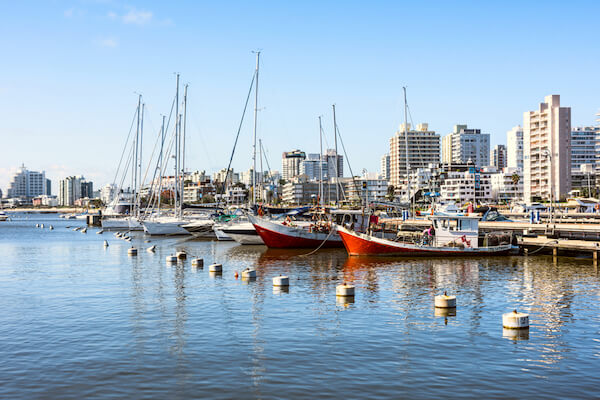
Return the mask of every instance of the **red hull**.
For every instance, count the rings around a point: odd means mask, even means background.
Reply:
[[[253,224],[257,232],[263,240],[265,245],[271,248],[311,248],[313,249],[318,247],[322,244],[322,240],[299,237],[285,234],[267,229],[256,224]],[[338,248],[343,247],[343,243],[335,233],[320,247],[325,248]]]
[[[365,239],[355,235],[347,233],[340,229],[338,233],[342,240],[349,255],[390,256],[432,256],[430,257],[445,256],[505,255],[510,253],[511,249],[507,248],[496,250],[457,250],[449,250],[430,248],[417,247],[413,245],[404,245],[397,243],[387,244]]]

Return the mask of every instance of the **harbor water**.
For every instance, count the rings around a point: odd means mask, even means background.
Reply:
[[[600,274],[589,258],[559,258],[556,263],[551,256],[437,259],[387,259],[348,257],[343,249],[323,250],[305,257],[309,251],[268,250],[265,246],[240,246],[233,242],[147,237],[138,231],[130,243],[92,227],[85,234],[72,229],[85,221],[59,219],[56,215],[12,214],[12,220],[0,224],[0,399],[162,398],[261,399],[342,398],[598,398],[600,394]],[[526,331],[503,330],[501,315],[514,309],[529,314],[530,328]],[[457,310],[434,309],[434,297],[446,291],[457,298]],[[336,286],[344,282],[355,285],[355,297],[336,297]],[[290,277],[290,288],[273,287],[272,278],[283,274]],[[179,250],[187,251],[188,258],[169,265],[164,259]],[[257,279],[242,280],[241,271],[248,267],[256,268]],[[209,274],[208,264],[222,263],[223,274]],[[193,258],[204,258],[204,268],[191,267]],[[131,246],[138,248],[137,256],[127,255]],[[144,251],[155,244],[155,253]]]

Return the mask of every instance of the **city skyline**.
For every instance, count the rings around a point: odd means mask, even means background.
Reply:
[[[572,127],[595,125],[600,85],[594,77],[597,54],[589,53],[594,47],[594,28],[582,18],[600,8],[593,2],[576,2],[565,8],[554,2],[541,7],[514,3],[502,8],[480,5],[432,3],[427,6],[378,2],[370,6],[309,3],[303,5],[230,5],[189,5],[185,14],[160,3],[134,3],[77,1],[57,3],[9,4],[1,23],[14,34],[0,40],[8,61],[3,67],[5,79],[0,86],[0,106],[5,110],[0,157],[0,188],[5,190],[13,172],[23,163],[33,171],[44,171],[54,184],[68,175],[84,175],[99,187],[112,181],[137,100],[136,92],[143,93],[148,108],[145,144],[149,154],[159,129],[161,113],[167,113],[175,88],[174,71],[182,73],[182,83],[190,82],[188,169],[215,172],[227,165],[254,64],[253,49],[262,48],[259,102],[259,133],[272,166],[277,165],[282,152],[298,148],[309,153],[318,152],[318,116],[322,114],[329,147],[333,145],[331,104],[336,104],[337,120],[353,170],[378,171],[381,154],[387,153],[389,140],[403,120],[401,91],[407,85],[411,118],[408,123],[426,122],[440,137],[449,134],[455,124],[467,124],[491,134],[490,146],[506,143],[506,132],[522,122],[523,111],[533,110],[546,95],[560,94],[562,103],[572,108]],[[232,167],[242,172],[251,167],[251,115],[247,115]],[[549,57],[533,58],[527,51],[532,42]],[[563,20],[582,22],[573,30]],[[416,33],[405,38],[401,32]],[[212,20],[227,21],[221,26]],[[554,22],[555,29],[545,28]]]

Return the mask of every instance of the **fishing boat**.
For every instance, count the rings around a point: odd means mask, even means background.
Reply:
[[[341,239],[335,232],[335,226],[330,223],[313,223],[309,221],[294,221],[288,217],[283,221],[277,221],[250,215],[248,217],[258,234],[262,239],[265,245],[271,248],[316,248],[320,246],[329,248],[334,247],[343,247],[343,243]]]
[[[377,237],[377,233],[373,234],[355,232],[342,226],[337,226],[337,231],[349,255],[354,256],[462,256],[489,255],[507,255],[514,249],[511,243],[501,244],[494,246],[487,246],[485,239],[480,246],[479,227],[479,216],[467,215],[452,215],[447,214],[428,216],[432,223],[435,233],[431,237],[423,235],[428,239],[415,242],[411,242],[400,239],[400,236],[392,237],[385,235],[385,230],[381,230],[381,237]]]

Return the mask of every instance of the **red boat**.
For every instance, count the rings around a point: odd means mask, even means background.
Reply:
[[[393,239],[355,232],[341,226],[337,226],[337,232],[341,238],[349,255],[354,256],[360,255],[379,256],[461,256],[484,255],[507,255],[514,249],[510,243],[496,246],[479,247],[478,243],[479,239],[478,222],[480,217],[461,215],[440,215],[430,217],[435,234],[428,238],[428,244],[417,244],[397,241]]]
[[[267,219],[255,216],[248,216],[266,246],[273,248],[316,248],[320,246],[329,248],[334,247],[343,247],[342,241],[335,231],[336,224],[314,224],[307,221],[294,221],[287,219],[281,222]]]

